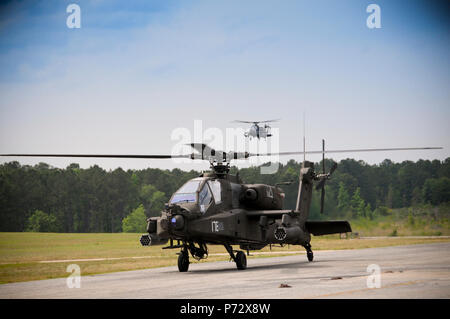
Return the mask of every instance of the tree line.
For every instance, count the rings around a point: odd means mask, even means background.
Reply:
[[[55,168],[43,163],[34,166],[22,165],[18,162],[10,162],[0,165],[0,231],[41,231],[64,232],[111,232],[134,231],[130,225],[138,223],[143,217],[158,216],[171,195],[186,181],[199,175],[198,171],[166,170],[151,168],[140,170],[124,170],[120,168],[107,171],[96,165],[86,169],[80,168],[78,164],[72,164],[64,169]],[[439,205],[450,201],[450,157],[443,161],[433,160],[405,161],[399,164],[386,159],[378,165],[370,165],[364,162],[351,159],[342,160],[326,187],[325,214],[319,215],[320,193],[314,190],[310,218],[319,219],[343,217],[347,218],[364,217],[370,218],[388,208],[398,208],[425,204]],[[244,182],[273,184],[281,182],[294,181],[291,185],[282,185],[285,195],[285,208],[290,209],[294,208],[297,194],[299,169],[302,164],[291,159],[287,164],[280,164],[278,171],[274,174],[260,174],[260,167],[252,167],[238,170],[232,166],[231,173],[238,174]],[[332,166],[333,160],[326,160],[326,171]],[[130,215],[134,210],[140,219]],[[316,169],[320,171],[321,163],[316,163]]]

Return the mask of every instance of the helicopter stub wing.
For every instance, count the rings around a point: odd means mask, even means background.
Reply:
[[[254,217],[265,216],[275,218],[280,217],[285,214],[296,215],[297,215],[300,213],[293,210],[257,210],[253,211],[250,211],[245,214],[250,217]]]

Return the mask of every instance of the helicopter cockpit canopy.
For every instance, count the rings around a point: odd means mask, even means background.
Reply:
[[[177,192],[175,192],[170,201],[171,204],[190,203],[195,203],[198,201],[199,205],[205,207],[207,206],[214,200],[216,204],[221,203],[221,186],[219,181],[206,178],[195,178],[185,183]]]
[[[183,185],[180,189],[175,192],[170,201],[171,204],[184,203],[190,202],[195,203],[197,200],[197,192],[201,182],[202,182],[203,178],[196,178],[191,180],[190,180]]]

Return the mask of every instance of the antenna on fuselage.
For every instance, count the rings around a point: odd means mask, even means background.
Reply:
[[[306,132],[305,122],[306,122],[305,118],[306,116],[304,111],[303,113],[303,152],[304,158],[303,162],[307,161],[306,160],[306,145],[305,130]]]

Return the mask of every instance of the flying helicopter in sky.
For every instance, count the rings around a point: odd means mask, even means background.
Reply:
[[[246,121],[236,120],[233,122],[253,124],[252,125],[246,133],[245,131],[244,135],[245,137],[249,137],[250,139],[255,138],[259,139],[262,138],[267,138],[272,136],[271,132],[271,128],[267,123],[279,121],[281,119],[272,119],[274,120],[258,121]],[[265,123],[264,126],[259,126],[260,123]]]
[[[223,245],[239,270],[247,269],[247,261],[244,251],[257,250],[272,244],[285,244],[300,245],[304,247],[309,261],[313,261],[313,253],[311,243],[311,234],[317,236],[329,234],[352,232],[351,225],[346,221],[314,221],[308,219],[311,205],[313,188],[321,191],[320,211],[323,213],[326,183],[338,166],[335,162],[329,172],[325,172],[325,153],[386,151],[440,149],[441,147],[396,148],[340,150],[325,150],[324,140],[321,151],[288,152],[272,153],[226,152],[216,150],[203,143],[195,143],[189,144],[194,151],[190,154],[180,155],[121,155],[91,154],[1,154],[1,156],[18,157],[67,157],[153,159],[184,158],[209,161],[212,170],[188,181],[173,194],[159,217],[152,217],[147,220],[147,233],[141,236],[140,243],[144,246],[169,244],[161,249],[180,249],[178,256],[178,268],[180,272],[187,272],[190,264],[189,254],[196,260],[207,258],[208,254],[207,244]],[[322,154],[322,172],[315,172],[314,163],[304,160],[299,173],[299,184],[295,209],[283,209],[284,192],[278,185],[252,184],[245,184],[238,175],[229,174],[231,161],[257,156],[293,155]],[[239,245],[241,250],[235,250],[232,245]]]

